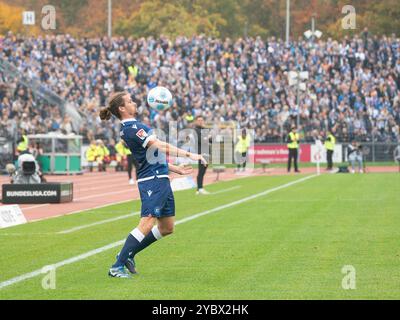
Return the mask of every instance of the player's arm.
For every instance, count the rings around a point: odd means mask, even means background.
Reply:
[[[183,175],[191,174],[193,172],[193,168],[189,165],[182,164],[178,166],[179,165],[174,165],[169,163],[168,166],[169,170],[178,174]]]
[[[159,139],[155,138],[153,139],[148,141],[147,146],[150,147],[154,147],[167,154],[170,155],[178,157],[184,157],[189,158],[192,160],[196,161],[200,160],[204,165],[207,165],[207,162],[202,155],[189,152],[182,149],[176,147],[168,143],[159,140]]]

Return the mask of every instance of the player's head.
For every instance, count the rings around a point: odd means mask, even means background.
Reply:
[[[195,125],[199,127],[204,127],[204,117],[200,115],[198,115],[197,117],[196,115],[195,121]]]
[[[113,115],[121,120],[129,118],[135,117],[137,113],[137,105],[132,99],[129,93],[124,91],[122,92],[118,92],[113,94],[110,98],[108,106],[100,111],[100,116],[101,120],[109,120],[111,117]]]
[[[291,129],[292,132],[296,132],[296,127],[294,126],[292,126]]]

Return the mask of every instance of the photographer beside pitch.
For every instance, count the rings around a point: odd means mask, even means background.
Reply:
[[[362,146],[359,144],[354,140],[349,144],[348,149],[348,158],[351,164],[352,170],[351,168],[351,173],[355,173],[355,165],[356,161],[358,163],[358,167],[359,173],[363,173],[363,165],[362,150]]]
[[[186,157],[196,161],[200,160],[204,165],[208,164],[201,155],[192,153],[175,147],[168,143],[158,140],[151,129],[136,119],[138,107],[127,92],[117,92],[110,97],[109,106],[100,111],[100,120],[109,120],[113,114],[121,121],[120,135],[129,148],[137,164],[137,180],[142,204],[141,209],[141,218],[137,227],[132,230],[128,236],[122,249],[118,255],[116,261],[109,270],[109,277],[129,278],[130,274],[125,271],[125,265],[131,273],[136,273],[136,268],[134,258],[136,254],[161,238],[172,233],[174,228],[175,204],[173,194],[168,176],[169,171],[183,175],[192,173],[192,168],[183,165],[179,166],[168,164],[164,154],[170,154],[180,157]],[[153,162],[148,156],[149,154],[162,159]]]

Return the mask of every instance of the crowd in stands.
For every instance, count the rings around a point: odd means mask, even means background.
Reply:
[[[116,122],[102,123],[98,116],[99,109],[106,105],[107,98],[113,91],[126,90],[137,100],[141,119],[152,126],[167,131],[170,122],[176,121],[178,129],[187,128],[198,114],[203,114],[207,123],[227,123],[234,121],[239,128],[255,129],[255,142],[283,142],[291,125],[296,124],[299,114],[300,126],[299,131],[304,141],[311,141],[322,131],[332,129],[339,142],[354,140],[362,141],[397,142],[400,138],[400,39],[394,35],[377,37],[364,30],[361,34],[339,40],[328,39],[312,41],[299,39],[286,46],[283,40],[272,37],[264,41],[260,37],[234,40],[209,38],[201,35],[192,38],[178,37],[174,40],[165,37],[136,39],[119,37],[113,38],[76,39],[68,35],[30,37],[26,38],[9,33],[0,40],[0,59],[4,59],[18,68],[21,73],[42,83],[44,87],[59,95],[78,110],[84,120],[80,128],[74,128],[71,118],[62,114],[57,106],[44,102],[37,98],[32,90],[23,86],[15,79],[0,71],[0,135],[15,137],[22,128],[28,133],[42,133],[52,131],[82,134],[86,143],[98,139],[106,141],[119,140],[119,127]],[[165,112],[156,112],[146,107],[146,93],[157,84],[170,89],[174,97],[174,106]],[[305,91],[297,90],[296,86],[288,86],[288,71],[309,71]],[[299,108],[297,108],[297,94],[299,94]]]

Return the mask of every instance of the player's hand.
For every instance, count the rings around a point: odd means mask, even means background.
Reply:
[[[192,173],[193,171],[193,169],[191,165],[187,164],[180,164],[178,167],[178,171],[177,173],[181,175],[188,175]]]
[[[193,161],[198,161],[200,160],[203,165],[206,166],[209,164],[207,162],[202,155],[198,154],[191,153],[190,155],[190,159],[195,160]]]

